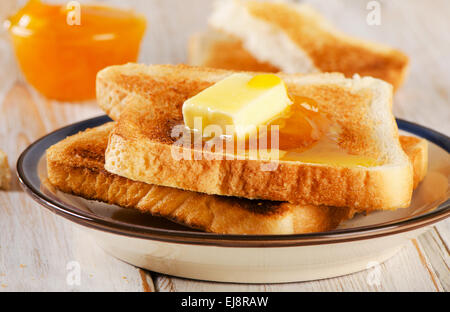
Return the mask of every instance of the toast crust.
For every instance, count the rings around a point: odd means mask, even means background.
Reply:
[[[364,76],[370,76],[385,80],[393,85],[397,90],[403,82],[407,71],[409,60],[405,54],[397,50],[380,44],[354,38],[337,31],[328,21],[308,5],[254,1],[235,1],[226,5],[236,7],[229,14],[243,10],[246,14],[241,15],[241,19],[233,23],[245,23],[262,26],[252,30],[248,35],[245,27],[234,27],[222,6],[218,9],[211,19],[211,23],[213,27],[238,37],[243,41],[243,45],[260,61],[267,61],[287,72],[292,72],[293,65],[288,66],[275,56],[262,58],[257,56],[262,53],[258,48],[249,43],[250,37],[261,35],[257,32],[269,27],[274,32],[280,32],[279,38],[287,36],[297,49],[298,54],[309,59],[317,69],[323,72],[340,72],[351,78],[355,73]]]
[[[400,136],[400,142],[405,152],[408,156],[412,163],[414,176],[413,187],[416,188],[426,175],[428,170],[428,144],[426,140],[420,138],[409,136]]]
[[[320,111],[324,112],[331,121],[337,123],[342,127],[341,146],[352,152],[374,157],[383,161],[384,166],[368,168],[343,168],[281,161],[276,171],[264,172],[260,170],[261,160],[213,160],[203,159],[195,161],[173,159],[171,150],[181,148],[173,145],[174,139],[170,137],[171,126],[182,121],[181,108],[183,101],[233,72],[184,66],[157,65],[149,66],[129,64],[107,68],[98,73],[98,90],[101,104],[112,98],[113,109],[106,108],[107,113],[121,117],[111,134],[106,155],[105,169],[113,173],[138,181],[211,194],[237,196],[253,199],[265,199],[307,204],[359,208],[363,210],[382,209],[393,209],[408,206],[411,198],[413,181],[411,164],[399,145],[397,126],[391,112],[392,90],[389,85],[379,80],[368,78],[345,79],[341,74],[295,75],[279,74],[286,84],[290,94],[305,96],[315,100]],[[104,96],[118,92],[125,94],[126,101],[114,102],[114,96]],[[190,148],[187,152],[193,154]]]
[[[340,222],[353,216],[353,211],[349,209],[338,209],[322,206],[318,207],[310,205],[296,205],[282,202],[262,201],[256,201],[240,198],[209,195],[138,182],[107,172],[104,168],[104,152],[107,146],[108,136],[113,127],[113,123],[108,123],[99,127],[81,132],[66,139],[49,148],[47,152],[47,162],[48,178],[51,184],[62,191],[83,197],[87,199],[98,200],[128,208],[132,208],[157,216],[161,216],[178,223],[209,232],[228,234],[289,234],[328,231],[337,227]]]

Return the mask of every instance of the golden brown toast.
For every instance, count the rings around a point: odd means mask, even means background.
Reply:
[[[289,73],[306,73],[318,71],[325,72],[340,72],[351,78],[355,74],[382,79],[390,83],[397,89],[403,82],[408,66],[408,57],[398,50],[376,43],[354,38],[339,31],[309,5],[301,4],[260,1],[251,1],[234,0],[219,2],[210,19],[210,24],[213,28],[234,36],[240,40],[244,48],[248,51],[260,62],[266,62],[277,68]],[[226,47],[223,53],[227,52]]]
[[[210,232],[232,234],[289,234],[328,231],[334,229],[340,222],[353,216],[353,211],[349,209],[321,206],[303,205],[266,201],[257,201],[240,198],[209,195],[137,182],[109,173],[104,168],[104,153],[107,146],[108,136],[113,127],[113,122],[89,129],[67,138],[51,147],[47,152],[47,165],[49,181],[61,191],[96,200],[164,217],[188,226]],[[400,137],[406,152],[411,159],[416,159],[414,171],[422,172],[414,177],[423,177],[425,167],[420,164],[426,163],[426,140],[411,137]]]
[[[411,161],[413,166],[414,178],[413,186],[415,189],[418,185],[424,178],[427,173],[428,167],[428,145],[426,140],[415,137],[407,136],[400,136],[400,142],[405,152],[408,156]]]
[[[188,47],[188,57],[187,64],[194,66],[199,66],[222,69],[261,72],[280,72],[280,69],[268,62],[262,62],[257,59],[249,52],[244,47],[242,41],[235,37],[218,31],[206,31],[208,32],[194,34],[189,38]]]
[[[233,73],[229,71],[185,66],[128,64],[120,66],[113,66],[100,71],[97,77],[97,91],[99,104],[112,118],[121,117],[111,134],[107,151],[105,167],[108,171],[137,181],[212,194],[284,201],[307,204],[357,208],[361,210],[392,209],[408,206],[411,198],[413,182],[412,167],[399,142],[397,125],[391,111],[392,87],[383,81],[368,77],[349,79],[340,74],[277,74],[284,80],[291,95],[304,96],[315,101],[319,110],[342,129],[339,141],[340,146],[352,153],[378,159],[381,165],[374,167],[345,167],[286,161],[280,161],[276,171],[260,171],[262,161],[253,159],[213,160],[203,158],[195,161],[172,158],[172,151],[195,153],[192,148],[186,150],[174,145],[175,140],[170,134],[174,125],[182,124],[181,108],[184,101],[209,86]]]
[[[353,216],[351,209],[336,209],[331,207],[306,205],[301,206],[287,203],[245,199],[241,198],[209,195],[138,182],[109,173],[104,168],[104,153],[107,146],[108,136],[113,127],[113,122],[95,128],[89,129],[69,137],[49,148],[47,152],[47,161],[48,179],[54,186],[64,192],[71,193],[89,199],[98,200],[128,208],[132,208],[158,216],[164,217],[188,226],[210,232],[232,234],[289,234],[327,231],[335,228],[343,220]]]

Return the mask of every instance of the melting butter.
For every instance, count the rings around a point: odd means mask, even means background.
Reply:
[[[271,74],[264,74],[253,76],[248,74],[241,73],[231,75],[185,101],[182,108],[184,121],[185,125],[192,130],[210,133],[220,131],[224,134],[236,136],[237,139],[244,139],[255,132],[258,126],[265,124],[274,117],[281,113],[292,103],[287,93],[286,87],[284,83],[278,76]]]

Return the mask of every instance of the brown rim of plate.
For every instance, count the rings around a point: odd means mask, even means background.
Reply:
[[[375,225],[344,229],[340,229],[324,232],[302,234],[264,235],[221,234],[178,230],[170,230],[131,224],[99,216],[89,212],[83,211],[72,205],[59,202],[56,197],[47,195],[33,185],[24,170],[24,158],[39,144],[46,145],[45,140],[62,132],[64,138],[72,128],[78,129],[86,123],[88,128],[92,124],[99,125],[110,120],[105,116],[100,116],[70,125],[55,131],[32,143],[20,156],[17,162],[17,174],[22,188],[37,202],[55,213],[80,225],[114,234],[132,237],[173,243],[230,247],[275,247],[308,246],[349,242],[387,236],[415,230],[432,224],[447,218],[450,214],[450,199],[445,200],[432,211],[414,217],[392,222],[388,222]],[[448,152],[450,148],[450,138],[440,133],[401,119],[397,119],[400,128],[429,140]]]

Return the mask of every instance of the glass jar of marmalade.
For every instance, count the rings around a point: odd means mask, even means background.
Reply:
[[[49,98],[64,101],[86,100],[95,98],[95,82],[97,72],[107,66],[136,61],[139,53],[140,43],[146,28],[146,19],[132,11],[96,5],[80,5],[75,1],[69,2],[70,6],[63,5],[47,4],[37,0],[30,0],[24,7],[6,21],[5,25],[9,30],[17,59],[20,67],[27,81],[41,93]]]

